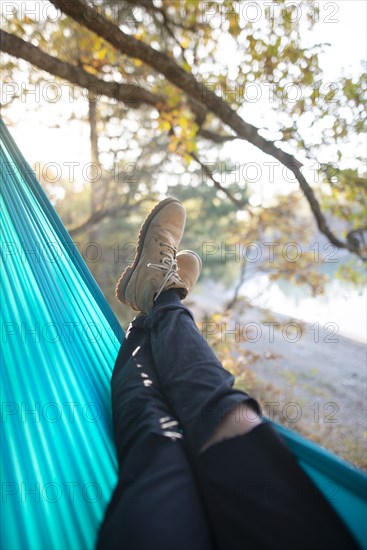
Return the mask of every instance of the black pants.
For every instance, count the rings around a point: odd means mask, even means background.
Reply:
[[[119,480],[100,530],[97,545],[97,550],[208,550],[277,549],[281,550],[354,549],[358,547],[342,522],[323,496],[304,472],[269,423],[263,423],[247,434],[220,442],[200,453],[201,448],[213,433],[223,417],[232,412],[238,403],[246,401],[256,413],[260,413],[258,403],[246,394],[232,388],[234,379],[222,366],[198,330],[190,311],[182,304],[173,290],[161,294],[151,314],[137,318],[130,326],[116,361],[112,379],[112,401],[115,437],[119,467]]]

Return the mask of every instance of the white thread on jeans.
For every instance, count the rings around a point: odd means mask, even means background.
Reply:
[[[161,427],[165,429],[166,428],[168,428],[178,425],[178,422],[174,420],[173,421],[169,421],[169,422],[162,423]]]
[[[134,357],[139,351],[141,347],[140,346],[136,346],[138,347],[132,352],[132,356]]]
[[[163,434],[164,436],[169,437],[173,439],[177,438],[178,439],[182,439],[183,437],[183,435],[182,434],[178,432],[164,431]]]

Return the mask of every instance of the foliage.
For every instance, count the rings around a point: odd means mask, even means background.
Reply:
[[[366,216],[363,159],[354,159],[358,167],[348,165],[343,153],[343,145],[362,135],[366,128],[365,114],[367,81],[363,64],[359,78],[342,73],[337,83],[324,82],[319,59],[327,44],[313,42],[309,38],[321,17],[319,4],[301,1],[298,7],[283,0],[261,6],[259,18],[243,3],[230,0],[211,2],[164,0],[160,3],[147,0],[97,0],[87,2],[127,34],[165,54],[245,118],[252,120],[252,109],[256,108],[265,133],[273,140],[292,151],[316,160],[332,151],[330,162],[321,164],[314,191],[332,226],[339,227],[338,220],[342,220],[345,234],[364,227]],[[200,105],[170,81],[141,60],[118,51],[105,39],[65,16],[53,20],[15,11],[4,26],[5,30],[25,39],[48,54],[106,81],[136,84],[164,99],[153,108],[149,105],[123,102],[97,96],[97,126],[102,174],[98,192],[101,213],[107,213],[101,231],[90,225],[87,231],[99,232],[111,242],[130,225],[134,228],[135,202],[154,200],[166,192],[182,198],[192,214],[185,244],[197,249],[208,241],[234,246],[269,238],[279,243],[280,249],[290,240],[299,243],[303,251],[301,260],[293,263],[278,257],[272,262],[260,262],[257,267],[270,273],[272,278],[283,277],[293,282],[309,284],[314,294],[322,292],[325,276],[314,264],[314,254],[306,249],[313,239],[319,239],[315,226],[305,208],[303,197],[294,191],[274,194],[271,204],[264,202],[254,209],[249,199],[254,191],[243,176],[235,183],[224,185],[227,195],[207,177],[195,161],[197,157],[205,164],[222,160],[222,143],[203,137],[203,130],[219,136],[229,135],[227,125],[205,107],[205,97]],[[79,181],[76,189],[66,182],[64,198],[56,198],[56,205],[69,228],[75,228],[80,220],[88,220],[88,210],[97,186],[83,187]],[[9,80],[25,79],[30,85],[62,81],[5,55],[4,69]],[[73,86],[74,103],[69,121],[55,103],[53,124],[62,126],[77,117],[87,120],[83,91]],[[229,265],[210,256],[204,266],[205,273],[221,274]],[[356,267],[343,268],[339,273],[357,284],[360,265],[358,261]],[[121,204],[121,217],[116,214],[115,204]],[[251,90],[260,93],[260,97],[253,101]],[[244,159],[252,152],[244,146]],[[231,196],[241,201],[241,208],[232,200]],[[20,100],[20,94],[14,94],[13,103]],[[53,186],[46,183],[51,195]],[[245,224],[237,214],[244,215]],[[27,85],[21,93],[27,94]]]
[[[365,160],[359,153],[350,158],[349,143],[360,147],[366,128],[366,102],[367,80],[364,62],[358,75],[341,70],[337,82],[326,81],[319,59],[329,46],[312,39],[325,5],[307,0],[250,3],[262,12],[258,19],[245,2],[230,0],[203,1],[193,0],[85,0],[126,35],[167,55],[166,62],[175,61],[185,82],[195,76],[201,90],[201,98],[194,97],[146,61],[119,51],[105,38],[65,16],[39,18],[16,9],[2,28],[77,71],[111,84],[138,86],[154,98],[150,102],[140,101],[135,88],[124,98],[99,94],[98,87],[82,88],[58,77],[55,69],[42,70],[42,63],[27,64],[21,54],[3,55],[3,79],[18,86],[2,110],[10,122],[19,104],[24,101],[59,132],[76,120],[96,131],[100,178],[94,183],[79,176],[75,181],[43,179],[42,183],[123,326],[132,318],[115,303],[114,284],[125,267],[133,261],[136,243],[132,241],[147,211],[164,195],[175,195],[186,207],[188,221],[181,247],[195,250],[203,257],[203,278],[223,278],[237,293],[245,277],[267,273],[271,280],[283,279],[297,285],[307,285],[314,297],[322,293],[327,277],[323,262],[334,246],[326,240],[323,225],[316,216],[306,191],[289,185],[285,178],[253,183],[243,173],[231,180],[231,167],[237,160],[241,166],[254,158],[254,148],[228,124],[238,114],[246,123],[261,126],[257,138],[265,136],[268,141],[260,147],[256,160],[262,167],[273,158],[274,145],[305,165],[312,160],[317,178],[309,187],[329,226],[343,236],[346,244],[362,243],[358,251],[367,253],[366,228]],[[250,352],[247,347],[216,338],[210,343],[236,379],[237,385],[264,402],[280,390],[258,379],[252,369],[257,363],[274,357]],[[361,258],[342,258],[337,276],[361,287],[366,277]],[[50,84],[67,86],[72,102],[54,102],[41,94],[41,102],[31,104],[32,89]],[[225,119],[208,108],[210,95],[220,98],[233,110]],[[360,448],[347,441],[344,457],[362,465]],[[257,261],[246,255],[253,243],[261,253]],[[221,173],[208,174],[204,167],[222,165]],[[324,436],[305,429],[304,434],[320,441]],[[91,102],[97,102],[96,119],[91,123]],[[230,319],[232,309],[220,315],[220,322]],[[261,193],[263,186],[276,188],[273,193]],[[291,372],[287,385],[297,381]],[[218,322],[215,316],[205,321]]]

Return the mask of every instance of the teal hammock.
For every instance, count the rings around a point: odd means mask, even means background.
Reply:
[[[2,120],[0,174],[1,182],[1,334],[1,400],[2,404],[1,441],[2,448],[1,463],[2,497],[1,524],[1,548],[16,550],[36,549],[41,550],[93,550],[99,525],[117,480],[117,467],[112,433],[110,395],[110,378],[123,333],[114,315],[31,169],[24,159]],[[321,489],[360,543],[367,550],[367,482],[364,474],[315,444],[280,426],[276,426],[303,467]]]

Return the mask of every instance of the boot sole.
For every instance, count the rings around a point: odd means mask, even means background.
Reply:
[[[144,241],[152,221],[159,212],[167,205],[175,202],[180,203],[177,199],[167,198],[158,203],[150,212],[147,216],[141,227],[138,237],[137,249],[135,257],[131,266],[128,266],[121,275],[116,287],[116,296],[119,301],[126,303],[125,298],[125,293],[131,277],[139,262],[144,245]]]

